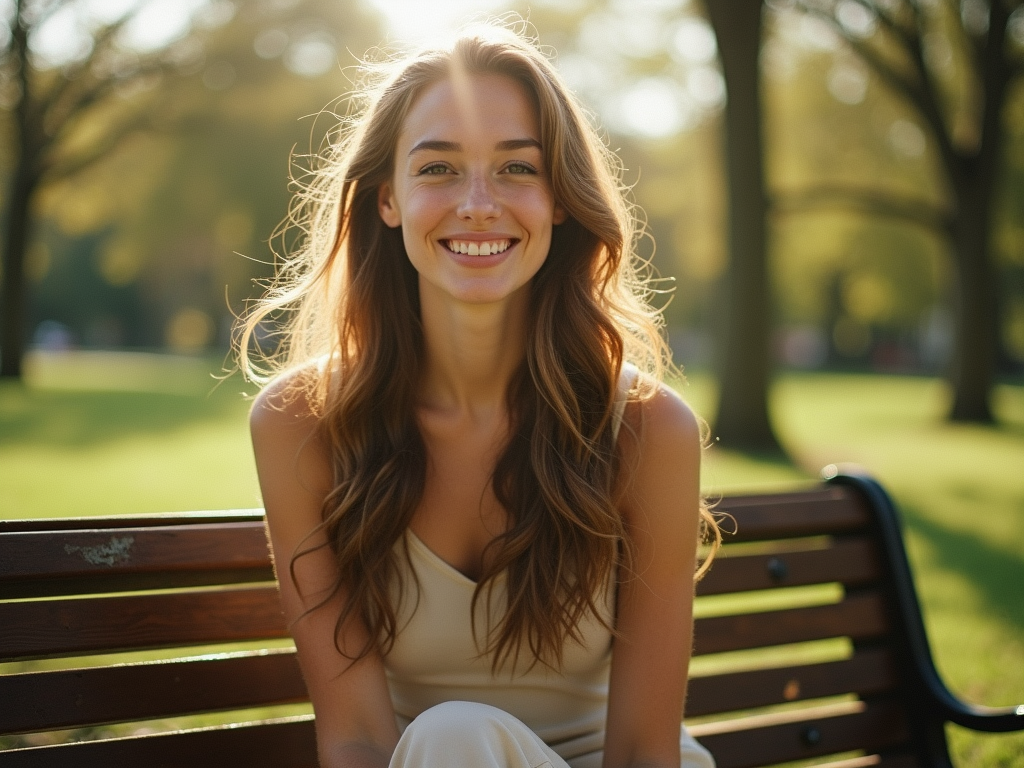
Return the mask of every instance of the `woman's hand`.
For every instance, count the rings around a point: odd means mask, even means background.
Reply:
[[[680,732],[689,660],[692,646],[694,577],[699,530],[699,475],[701,448],[699,423],[689,407],[670,389],[663,385],[653,399],[628,405],[619,442],[623,455],[621,509],[632,546],[633,560],[620,568],[610,690],[604,768],[626,768],[630,766],[680,766]]]
[[[314,710],[320,762],[324,768],[374,768],[387,766],[399,736],[382,660],[375,652],[354,663],[337,650],[354,657],[369,639],[365,625],[355,617],[345,622],[335,640],[336,623],[345,600],[344,588],[336,589],[337,570],[331,550],[319,528],[322,504],[333,483],[328,451],[317,437],[317,423],[306,400],[297,392],[288,389],[294,383],[286,379],[273,383],[257,398],[251,413],[250,422],[256,462],[285,617],[296,644],[300,664]]]

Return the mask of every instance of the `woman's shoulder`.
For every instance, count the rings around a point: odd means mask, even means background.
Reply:
[[[626,405],[624,419],[639,442],[640,447],[647,447],[648,443],[677,440],[689,445],[695,442],[699,448],[703,422],[690,406],[673,387],[653,377],[630,364],[625,364],[620,379],[620,392],[624,387],[626,394]]]
[[[627,438],[619,442],[622,459],[620,483],[623,493],[622,511],[628,520],[643,520],[645,525],[653,525],[659,520],[668,524],[678,515],[680,500],[692,495],[695,511],[703,441],[703,421],[674,389],[663,382],[651,380],[647,389],[628,402],[623,424]]]
[[[281,374],[269,382],[255,399],[250,414],[250,428],[255,458],[268,519],[288,519],[305,531],[318,520],[320,503],[333,485],[329,450],[321,429],[321,409],[316,406],[315,393],[308,368],[298,368]]]
[[[624,460],[622,465],[631,476],[623,479],[645,483],[688,466],[698,465],[703,444],[704,422],[674,388],[639,371],[635,376],[623,416],[623,430],[625,439],[620,439],[619,444]]]
[[[323,367],[315,361],[282,372],[269,381],[255,398],[250,413],[250,425],[254,438],[263,433],[303,432],[308,436],[315,428],[322,412],[318,387],[323,375]]]

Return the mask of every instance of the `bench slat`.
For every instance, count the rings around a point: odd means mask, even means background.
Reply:
[[[878,636],[887,633],[888,625],[882,597],[877,592],[867,592],[847,597],[836,604],[728,616],[697,619],[695,623],[695,655],[747,649],[839,637],[862,639]]]
[[[0,535],[18,532],[110,529],[115,530],[125,528],[249,522],[263,522],[265,512],[261,509],[232,510],[199,511],[97,517],[47,518],[0,520]]]
[[[782,668],[754,670],[696,678],[689,680],[686,714],[691,717],[755,708],[788,702],[852,693],[863,696],[887,691],[898,685],[898,677],[891,653],[883,649],[858,651],[851,659]]]
[[[0,603],[0,660],[50,656],[243,641],[261,638],[282,638],[288,636],[280,606],[276,586],[255,586],[232,589],[80,599],[62,599]]]
[[[707,595],[822,583],[838,582],[847,585],[863,584],[881,578],[881,568],[876,548],[868,537],[853,537],[837,541],[833,546],[822,549],[724,557],[716,560],[711,570],[697,585],[697,595]]]
[[[23,532],[0,536],[0,598],[14,598],[93,593],[111,590],[121,591],[273,580],[273,572],[262,522],[126,528],[113,531],[104,529],[49,532]]]
[[[224,768],[318,768],[312,716],[254,723],[134,737],[0,751],[0,768],[109,768],[115,766],[126,768],[180,768],[191,765]]]
[[[91,668],[16,674],[0,676],[0,724],[4,733],[20,733],[154,719],[206,712],[302,702],[308,698],[295,653],[291,648],[238,653],[219,657],[204,657]]]
[[[847,489],[832,486],[800,493],[740,496],[723,498],[713,511],[728,513],[735,519],[735,533],[726,534],[729,543],[851,532],[867,528],[871,522],[870,513],[862,501]],[[733,526],[727,519],[724,523],[727,530],[732,530]]]
[[[259,522],[127,528],[114,531],[98,529],[51,532],[23,532],[0,537],[0,579],[39,578],[107,573],[116,574],[164,570],[268,567],[270,563],[263,523]]]
[[[715,757],[717,768],[752,768],[860,749],[873,753],[900,746],[910,739],[906,716],[902,707],[891,701],[881,701],[859,706],[862,710],[830,715],[827,707],[796,713],[780,713],[772,724],[770,717],[749,718],[754,727],[745,728],[742,720],[725,723],[719,732],[702,734],[702,726],[695,726],[691,729],[700,743],[710,750]]]
[[[126,574],[120,575],[97,574],[66,579],[33,579],[7,584],[0,582],[0,600],[81,595],[99,595],[116,593],[250,584],[275,581],[273,568],[198,570]]]

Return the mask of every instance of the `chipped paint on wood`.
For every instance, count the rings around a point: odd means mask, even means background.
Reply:
[[[65,545],[64,549],[67,554],[81,553],[82,557],[90,564],[95,565],[113,566],[120,563],[127,562],[130,558],[130,552],[134,542],[134,536],[124,536],[122,537],[113,537],[105,544],[83,547],[72,545]]]

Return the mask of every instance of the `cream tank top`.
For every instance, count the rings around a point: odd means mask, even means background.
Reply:
[[[406,539],[412,567],[400,553],[398,559],[407,593],[398,608],[398,633],[392,648],[384,660],[392,699],[401,730],[422,711],[446,701],[472,701],[496,706],[521,720],[565,760],[599,754],[603,748],[611,654],[611,634],[592,616],[580,627],[583,644],[570,641],[565,650],[562,670],[558,673],[539,663],[524,673],[522,663],[517,670],[492,674],[490,656],[481,656],[475,641],[470,618],[472,597],[477,584],[439,557],[408,529]],[[614,411],[614,429],[617,434],[626,402],[626,394],[638,373],[633,366],[623,366]],[[614,578],[599,603],[604,620],[611,624],[614,616]],[[483,641],[488,625],[486,591],[477,604],[476,628]],[[496,609],[504,605],[504,574],[497,578],[491,603]]]

